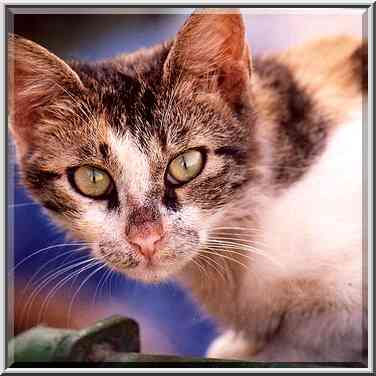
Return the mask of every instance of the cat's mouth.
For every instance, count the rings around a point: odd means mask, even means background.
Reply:
[[[154,283],[165,280],[174,276],[188,263],[193,252],[181,247],[164,247],[152,254],[146,255],[128,246],[122,247],[113,243],[99,243],[98,246],[93,248],[94,254],[103,260],[111,268],[124,275],[137,280],[150,283]]]

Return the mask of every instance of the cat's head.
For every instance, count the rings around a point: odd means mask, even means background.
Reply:
[[[9,100],[11,129],[17,148],[17,153],[22,179],[34,198],[44,206],[52,218],[77,238],[89,242],[93,253],[112,267],[133,277],[148,281],[160,280],[178,271],[200,252],[210,234],[243,196],[247,187],[256,177],[253,166],[258,157],[258,148],[252,137],[252,113],[249,86],[252,70],[243,22],[240,13],[212,13],[201,11],[192,15],[183,26],[174,41],[152,49],[94,64],[73,62],[69,65],[42,47],[22,38],[13,36],[9,40]]]

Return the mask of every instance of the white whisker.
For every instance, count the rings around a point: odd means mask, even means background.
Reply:
[[[223,252],[235,254],[249,259],[252,260],[254,260],[254,257],[250,256],[252,255],[245,254],[241,252],[239,252],[232,250],[226,249],[222,247],[218,246],[210,246],[206,249],[212,250],[216,252]]]
[[[78,242],[80,243],[65,243],[53,245],[43,248],[34,252],[26,257],[15,265],[12,271],[15,271],[19,266],[23,264],[32,257],[42,252],[52,249],[62,247],[80,245],[78,246],[87,245],[90,243],[82,242]]]
[[[71,249],[70,250],[63,252],[63,253],[56,256],[52,259],[43,264],[32,276],[27,283],[24,288],[22,294],[25,294],[28,290],[29,286],[33,283],[38,274],[50,264],[57,260],[65,255],[69,254],[70,256],[74,255],[74,252],[77,252],[86,249],[86,247],[79,247],[81,248]],[[79,258],[79,259],[86,258],[86,255],[84,255]],[[64,260],[62,264],[66,266],[66,260]]]
[[[73,306],[76,298],[82,288],[89,279],[106,266],[106,264],[102,264],[98,267],[85,278],[79,286],[75,293],[74,294],[69,305],[68,309],[67,326],[69,327],[72,314]]]
[[[200,253],[201,252],[213,255],[227,259],[236,263],[240,265],[246,269],[247,270],[249,270],[249,267],[241,262],[235,259],[225,255],[221,254],[217,252],[212,252],[208,250],[204,249],[200,249]]]
[[[200,257],[207,261],[209,266],[211,266],[214,270],[216,272],[220,275],[225,283],[226,283],[226,278],[225,274],[221,271],[215,267],[215,265],[219,266],[223,271],[224,272],[227,270],[224,268],[224,265],[222,265],[209,256],[201,253],[200,252],[199,257]]]
[[[257,240],[253,240],[253,237],[247,238],[232,237],[223,235],[224,236],[209,237],[208,240],[228,241],[241,242],[243,242],[253,244],[258,244],[266,247],[268,246],[264,243]],[[241,244],[243,243],[238,243]]]
[[[100,297],[100,292],[104,285],[105,285],[106,281],[110,274],[111,274],[112,270],[109,268],[103,275],[100,280],[95,290],[92,301],[92,305],[94,305],[96,303],[96,299],[98,294],[98,292]]]
[[[193,259],[190,260],[200,269],[198,270],[201,270],[204,274],[204,276],[207,272],[206,269],[200,264],[198,260],[193,258]],[[200,276],[203,276],[201,275],[203,274],[199,273]]]
[[[96,260],[94,260],[88,265],[86,265],[82,267],[71,275],[67,276],[64,278],[53,287],[47,295],[42,304],[39,316],[38,322],[40,322],[43,316],[43,314],[49,303],[49,302],[61,287],[65,285],[72,278],[77,274],[81,274],[82,272],[91,268],[95,266],[100,262]]]
[[[9,204],[8,207],[10,208],[14,208],[30,206],[36,206],[40,204],[33,202],[26,202],[28,203],[23,203]]]
[[[29,312],[32,306],[35,299],[38,295],[43,289],[45,287],[53,280],[66,272],[75,268],[83,264],[86,264],[95,260],[95,258],[90,258],[90,259],[78,262],[75,261],[74,263],[64,267],[65,268],[59,269],[61,270],[51,272],[49,276],[44,278],[43,282],[39,281],[37,282],[39,283],[37,287],[33,290],[28,299],[24,307],[23,312],[20,317],[22,317],[26,316],[26,319],[29,315],[28,312]]]
[[[233,226],[222,226],[218,227],[215,227],[210,230],[214,232],[217,230],[236,230],[248,232],[262,232],[262,230],[258,228],[247,227]]]
[[[212,246],[212,247],[216,246],[220,248],[225,248],[235,249],[252,253],[253,254],[261,256],[268,260],[277,266],[283,269],[284,269],[284,265],[272,257],[261,250],[252,246],[244,244],[232,242],[224,242],[212,240],[205,243],[207,243],[207,244]]]

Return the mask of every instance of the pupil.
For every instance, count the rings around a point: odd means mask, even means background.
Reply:
[[[96,181],[96,174],[94,170],[91,171],[92,179],[92,181],[95,185]]]
[[[187,169],[187,166],[186,161],[184,156],[182,156],[182,163],[184,167],[184,169],[188,170]]]

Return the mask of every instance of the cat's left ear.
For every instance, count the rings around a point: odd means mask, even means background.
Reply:
[[[201,89],[220,92],[230,104],[234,104],[241,99],[249,85],[252,68],[251,59],[247,42],[244,22],[242,16],[238,10],[209,10],[198,10],[189,17],[177,35],[164,66],[164,78],[170,80],[189,80],[196,83]]]

